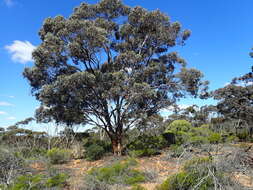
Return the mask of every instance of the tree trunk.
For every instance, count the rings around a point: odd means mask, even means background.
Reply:
[[[121,136],[117,135],[114,135],[110,137],[111,139],[113,151],[114,155],[121,156],[122,154],[122,148],[123,150],[122,145],[122,140]]]

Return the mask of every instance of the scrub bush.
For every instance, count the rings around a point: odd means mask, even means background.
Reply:
[[[91,176],[93,177],[97,180],[103,183],[105,183],[111,185],[117,184],[130,185],[134,185],[145,181],[145,174],[135,169],[132,167],[138,165],[136,161],[132,159],[124,161],[115,163],[111,166],[99,168],[93,168],[88,174],[88,180]]]
[[[52,149],[47,151],[47,157],[48,157],[51,164],[62,164],[68,162],[71,158],[71,151],[66,149],[62,149],[54,148]]]

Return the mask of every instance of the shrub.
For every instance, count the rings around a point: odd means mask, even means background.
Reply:
[[[9,150],[2,148],[0,148],[0,184],[6,184],[6,185],[10,183],[19,175],[23,174],[25,170],[25,160],[24,162],[23,158],[19,157],[14,153]]]
[[[47,179],[45,184],[47,188],[48,187],[61,187],[66,185],[66,181],[68,178],[68,176],[67,175],[63,173],[60,173]]]
[[[212,162],[212,161],[210,157],[197,157],[195,158],[194,158],[190,160],[185,162],[183,168],[186,171],[192,171],[192,169],[196,169],[194,168],[202,165],[209,164]]]
[[[32,149],[25,147],[21,149],[20,150],[20,151],[16,153],[20,156],[24,158],[31,158],[41,156],[45,156],[47,152],[47,150],[42,148],[34,148]]]
[[[94,144],[86,148],[85,155],[83,156],[87,159],[85,160],[91,161],[98,160],[102,158],[106,151],[105,150],[103,147],[96,144]]]
[[[16,183],[11,184],[9,190],[27,190],[25,189],[38,190],[52,188],[61,188],[65,186],[66,186],[66,181],[68,177],[66,174],[58,174],[54,176],[50,177],[47,176],[42,174],[33,175],[31,174],[25,174],[27,175],[22,175],[17,178],[15,182]]]
[[[183,170],[171,176],[160,185],[156,187],[156,190],[184,190],[195,189],[204,190],[213,189],[216,187],[218,189],[226,187],[225,189],[233,189],[233,185],[236,185],[222,172],[224,171],[219,170],[209,157],[198,157],[186,162],[183,167]]]
[[[90,146],[95,144],[100,146],[103,147],[106,152],[111,152],[112,150],[111,142],[109,141],[101,140],[94,137],[91,137],[83,139],[83,144],[84,148],[86,148],[90,147]]]
[[[142,150],[134,150],[129,152],[129,155],[133,157],[147,157],[160,154],[160,152],[154,149],[150,148],[146,148]]]
[[[38,175],[33,175],[29,174],[27,175],[23,175],[18,177],[13,185],[12,184],[10,190],[14,190],[27,189],[37,190],[45,188],[45,187],[43,183],[43,178],[44,176],[40,174]]]
[[[166,140],[164,139],[162,135],[158,136],[152,136],[144,135],[138,137],[128,144],[127,145],[127,149],[129,150],[129,154],[132,156],[136,157],[140,157],[156,155],[160,153],[159,150],[168,146],[168,144]]]
[[[195,173],[190,173],[183,171],[173,175],[170,177],[156,189],[159,190],[186,190],[193,189],[199,182],[199,176]],[[200,190],[204,190],[211,189],[214,187],[212,183],[212,178],[211,176],[204,179],[204,180],[198,187],[197,189]],[[205,177],[204,175],[203,177]]]
[[[182,131],[186,132],[189,131],[190,127],[191,129],[192,127],[191,123],[185,120],[176,120],[174,121],[167,127],[165,132],[171,131],[174,132]]]
[[[190,129],[191,135],[194,136],[200,136],[207,137],[213,132],[207,127],[194,127]]]
[[[91,138],[85,138],[83,141],[83,145],[85,149],[84,156],[87,160],[92,161],[101,159],[105,154],[112,151],[112,147],[110,142],[104,141],[95,138],[89,137]]]
[[[226,138],[225,139],[224,141],[227,142],[234,142],[238,141],[238,137],[237,137],[234,135],[230,135]]]
[[[193,145],[199,145],[208,143],[208,139],[206,137],[202,136],[193,136],[189,138],[189,143],[191,143]]]
[[[177,120],[173,122],[172,122],[165,131],[165,134],[172,133],[175,135],[175,144],[179,145],[187,143],[189,143],[196,146],[197,145],[198,146],[202,144],[210,143],[214,144],[222,141],[221,135],[218,133],[213,132],[209,127],[208,125],[203,125],[200,127],[192,127],[188,121],[182,120]]]
[[[48,157],[51,164],[61,164],[65,163],[69,161],[71,157],[71,151],[66,149],[62,149],[54,148],[52,149],[47,151],[47,157]]]
[[[175,120],[167,127],[164,133],[164,137],[167,134],[174,134],[175,136],[175,140],[174,140],[176,144],[181,145],[179,144],[183,144],[188,141],[188,140],[190,136],[189,131],[192,127],[192,126],[189,121],[183,120]]]
[[[140,185],[135,185],[130,189],[133,190],[146,190],[146,188],[145,188]]]
[[[162,135],[158,136],[154,136],[142,135],[137,137],[131,142],[127,145],[127,148],[131,150],[141,150],[146,148],[150,148],[159,149],[166,147],[168,145],[166,141],[163,137]]]
[[[184,150],[185,149],[181,146],[175,145],[171,145],[170,148],[171,152],[172,152],[170,156],[174,158],[180,157],[182,154]]]
[[[128,161],[119,162],[112,165],[112,166],[100,168],[95,168],[91,170],[87,175],[92,176],[101,182],[112,185],[116,184],[133,185],[145,181],[145,175],[141,172],[131,168],[137,164],[138,163],[134,160],[126,160]]]
[[[216,144],[220,142],[221,140],[222,139],[220,134],[218,133],[211,133],[209,137],[208,138],[209,142],[213,144]]]
[[[84,181],[84,187],[80,188],[83,190],[111,190],[110,186],[104,181],[100,181],[100,180],[95,177],[97,176],[90,175],[86,175]]]
[[[240,130],[242,131],[237,132],[236,136],[240,139],[238,140],[245,141],[246,141],[249,136],[248,132],[245,130]]]

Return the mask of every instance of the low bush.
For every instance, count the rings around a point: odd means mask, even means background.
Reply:
[[[60,173],[47,179],[45,184],[47,188],[48,187],[62,187],[66,185],[66,181],[68,178],[68,176],[67,175],[63,173]]]
[[[167,147],[168,145],[167,141],[164,139],[162,135],[158,136],[153,136],[143,135],[138,137],[128,144],[127,143],[127,147],[129,155],[136,157],[140,157],[149,156],[160,154],[160,150],[163,148]]]
[[[106,152],[104,148],[103,147],[96,144],[94,144],[86,148],[85,155],[84,153],[84,158],[89,161],[93,161],[101,159]]]
[[[24,147],[25,148],[22,148],[16,153],[20,156],[24,158],[32,158],[40,156],[45,156],[47,152],[47,150],[42,148],[34,148],[32,149]]]
[[[108,184],[104,181],[100,181],[100,180],[95,177],[97,176],[90,175],[86,175],[85,177],[83,186],[80,188],[83,190],[111,190],[110,185]]]
[[[25,161],[23,158],[19,157],[13,152],[4,148],[1,147],[0,150],[0,183],[1,185],[5,185],[9,184],[19,175],[23,174],[25,171]]]
[[[229,143],[233,142],[237,142],[239,140],[238,137],[237,137],[234,135],[226,135],[228,136],[224,138],[223,136],[222,138],[222,142],[229,142]]]
[[[237,132],[236,135],[239,139],[241,141],[245,141],[249,139],[249,134],[247,130],[241,130]]]
[[[193,127],[188,121],[182,120],[175,120],[167,127],[163,135],[168,134],[174,134],[175,138],[175,140],[174,144],[180,145],[185,144],[191,144],[195,146],[200,146],[198,145],[209,143],[214,144],[218,143],[222,141],[222,138],[220,134],[214,132],[210,129],[208,125],[203,125],[200,127]]]
[[[62,174],[62,173],[51,177],[41,174],[34,175],[30,174],[22,175],[17,178],[13,184],[11,184],[7,190],[25,190],[29,189],[33,190],[50,189],[62,188],[67,185],[66,179],[67,181],[68,177],[66,174]]]
[[[181,131],[188,132],[191,127],[192,129],[192,127],[191,123],[185,120],[177,120],[173,121],[172,123],[170,123],[168,127],[167,127],[165,132],[168,131],[176,132]]]
[[[188,142],[193,145],[197,146],[208,143],[208,139],[206,137],[202,136],[191,136],[190,138],[189,136],[189,141]]]
[[[140,183],[145,181],[145,177],[144,173],[141,172],[132,168],[137,165],[136,161],[132,159],[129,160],[123,161],[122,162],[118,162],[109,167],[97,168],[92,169],[88,174],[88,179],[92,176],[97,180],[103,183],[109,184],[110,185],[119,184],[128,185],[132,185]]]
[[[104,141],[95,138],[89,137],[91,138],[85,138],[83,141],[83,145],[85,150],[84,153],[84,158],[88,160],[89,161],[93,161],[101,159],[106,153],[111,152],[112,152],[112,147],[110,142]]]
[[[217,188],[218,189],[233,189],[234,185],[234,183],[227,177],[223,171],[220,171],[209,157],[199,157],[188,161],[184,164],[182,171],[171,176],[160,185],[156,187],[156,190],[188,190],[192,189],[205,190]]]
[[[145,188],[140,185],[135,185],[130,189],[133,190],[146,190],[146,188]]]
[[[62,164],[68,162],[71,158],[71,151],[66,149],[62,149],[54,148],[52,149],[47,151],[47,157],[48,157],[51,164]]]
[[[216,144],[220,142],[221,142],[222,138],[220,134],[219,133],[215,133],[213,132],[209,135],[208,139],[211,144]]]
[[[173,133],[175,140],[172,141],[176,141],[173,143],[179,144],[177,145],[183,144],[188,141],[189,137],[190,136],[188,132],[192,127],[192,126],[189,121],[183,120],[176,120],[169,124],[169,125],[166,129],[164,133],[164,136],[166,136],[166,134],[172,136]]]
[[[160,154],[161,153],[157,150],[152,148],[146,148],[142,150],[137,150],[129,151],[129,155],[133,157],[149,157],[151,156]]]
[[[176,145],[172,145],[170,146],[171,154],[170,156],[173,158],[177,158],[181,156],[184,151],[184,148],[182,146]]]

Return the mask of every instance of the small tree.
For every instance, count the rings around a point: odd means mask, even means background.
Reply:
[[[217,105],[217,108],[218,112],[225,116],[228,119],[238,120],[238,128],[241,124],[245,124],[249,126],[249,132],[251,136],[253,133],[253,127],[252,129],[253,121],[253,83],[252,85],[253,79],[253,68],[252,66],[252,71],[242,76],[243,77],[234,78],[230,84],[213,92],[213,95],[215,99],[219,101]],[[253,53],[250,53],[250,55],[253,59]]]
[[[171,48],[177,45],[183,45],[185,41],[190,35],[189,29],[182,31],[181,26],[178,22],[171,22],[169,17],[157,10],[151,12],[141,7],[131,8],[125,5],[119,0],[103,0],[96,4],[89,4],[83,3],[78,7],[74,9],[74,13],[68,18],[61,16],[46,19],[39,33],[42,42],[33,53],[35,64],[32,68],[25,68],[24,75],[29,81],[35,96],[41,102],[41,106],[36,112],[37,121],[44,122],[54,121],[68,125],[79,124],[90,124],[98,126],[106,132],[112,141],[114,153],[121,154],[122,150],[122,139],[126,131],[142,119],[157,114],[160,110],[168,107],[179,99],[185,96],[187,92],[194,96],[200,91],[204,93],[207,83],[201,81],[202,75],[197,69],[187,69],[185,62],[176,52],[168,52]]]

